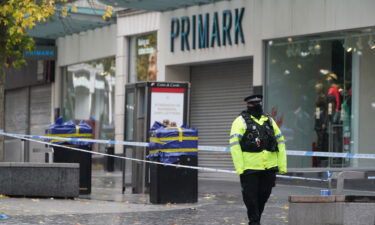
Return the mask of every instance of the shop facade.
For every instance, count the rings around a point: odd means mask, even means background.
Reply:
[[[53,93],[54,97],[52,102],[54,114],[54,119],[61,115],[65,121],[72,120],[76,122],[84,120],[92,126],[95,139],[109,139],[113,140],[115,135],[115,114],[116,50],[117,45],[116,38],[117,26],[115,24],[58,38],[56,41],[56,45],[59,50],[57,59],[56,80],[54,84]],[[93,151],[105,152],[107,146],[94,144]]]
[[[364,1],[360,4],[356,1],[339,2],[335,1],[285,1],[281,2],[254,0],[250,1],[232,0],[162,12],[160,18],[160,27],[158,31],[158,81],[189,81],[191,85],[190,116],[189,125],[199,129],[200,145],[226,146],[231,123],[244,107],[243,97],[256,93],[263,93],[265,97],[265,110],[277,120],[287,140],[286,144],[288,150],[360,153],[375,154],[371,143],[372,131],[375,126],[375,102],[373,90],[372,61],[375,54],[374,47],[375,17],[370,11],[375,5],[373,1]],[[365,167],[371,165],[371,161],[364,159],[330,159],[289,156],[289,167]],[[200,152],[200,165],[218,167],[231,164],[230,157]]]
[[[370,145],[371,141],[370,134],[375,125],[372,117],[375,111],[374,104],[374,94],[371,87],[374,82],[371,63],[375,55],[373,37],[373,28],[360,28],[347,31],[340,31],[321,34],[313,36],[295,37],[293,41],[286,39],[269,40],[266,49],[266,80],[265,85],[267,101],[266,105],[283,126],[289,150],[307,150],[311,149],[316,151],[373,154],[375,152]],[[360,166],[370,166],[371,162],[365,160],[316,158],[311,162],[313,166],[353,167]],[[305,156],[296,164],[302,166],[309,163]]]

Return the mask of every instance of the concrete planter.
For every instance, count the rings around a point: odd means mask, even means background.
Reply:
[[[299,225],[303,224],[316,225],[375,225],[375,196],[350,196],[338,195],[336,196],[289,196],[289,225]]]
[[[43,197],[78,197],[79,193],[79,163],[53,163],[49,164],[43,163],[33,163],[11,162],[0,162],[0,194],[12,196]]]

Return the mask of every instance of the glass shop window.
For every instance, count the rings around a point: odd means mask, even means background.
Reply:
[[[81,120],[85,120],[93,127],[94,133],[96,139],[114,139],[114,117],[115,83],[115,57],[108,58],[72,65],[70,65],[63,69],[62,108],[62,114],[65,121],[72,120],[80,121]],[[100,145],[102,149],[106,146]]]
[[[375,68],[375,27],[369,28],[315,35],[307,37],[292,37],[281,39],[266,41],[266,59],[265,108],[275,118],[286,138],[287,150],[331,152],[369,154],[375,154],[373,145],[375,122],[375,78],[374,74]],[[288,161],[289,167],[368,167],[373,166],[373,160],[367,159],[334,158],[320,157],[305,157],[289,156]]]

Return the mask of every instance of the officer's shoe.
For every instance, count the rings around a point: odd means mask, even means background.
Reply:
[[[249,222],[249,225],[260,225],[260,222],[252,221],[254,222]]]

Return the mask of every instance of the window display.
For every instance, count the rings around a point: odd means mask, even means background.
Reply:
[[[288,38],[287,40],[283,40],[269,42],[267,50],[266,104],[267,110],[279,116],[278,120],[287,139],[287,147],[291,150],[331,152],[351,152],[351,99],[352,89],[351,84],[352,56],[353,52],[345,50],[342,39],[338,38],[317,39],[301,38],[296,39]],[[349,159],[319,157],[311,159],[310,157],[293,157],[289,159],[291,167],[306,167],[349,166]]]
[[[374,74],[375,68],[375,27],[355,30],[313,35],[309,37],[292,37],[266,41],[266,47],[265,108],[278,123],[286,139],[287,150],[374,154],[373,142],[375,122],[375,78]],[[373,166],[373,162],[369,159],[360,159],[289,156],[288,161],[289,167],[366,167]]]

